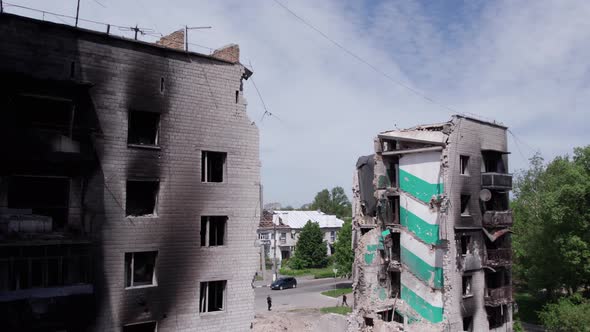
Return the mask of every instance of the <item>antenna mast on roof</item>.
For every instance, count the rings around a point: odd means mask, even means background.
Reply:
[[[185,51],[189,52],[188,51],[188,30],[205,29],[209,29],[213,28],[211,26],[193,27],[189,27],[185,25]]]
[[[79,10],[80,6],[80,0],[78,0],[77,3],[76,17],[75,20],[75,27],[79,26],[78,25]]]

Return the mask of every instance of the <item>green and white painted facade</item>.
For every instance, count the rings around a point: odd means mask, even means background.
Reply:
[[[402,226],[400,255],[403,268],[401,275],[401,297],[418,313],[425,319],[433,323],[438,323],[442,321],[443,306],[441,290],[443,286],[443,268],[442,263],[443,251],[434,247],[440,242],[439,231],[439,214],[429,206],[431,200],[438,200],[444,193],[444,185],[441,172],[441,151],[429,151],[427,152],[402,155],[399,160],[399,179],[400,199],[399,218]]]

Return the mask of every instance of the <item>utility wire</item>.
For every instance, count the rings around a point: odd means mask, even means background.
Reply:
[[[91,0],[93,1],[99,5],[104,8],[106,8],[106,5],[105,5],[100,2],[96,0]]]
[[[280,120],[280,118],[269,111],[268,110],[268,109],[259,90],[256,85],[253,78],[251,76],[249,79],[252,83],[256,91],[263,106],[264,110],[264,112],[261,118],[260,122],[262,123],[266,115],[273,116],[279,120]],[[250,70],[253,71],[253,67],[251,63],[250,61]]]
[[[435,105],[437,105],[445,109],[454,113],[458,112],[450,107],[445,105],[404,83],[396,79],[390,75],[382,71],[377,67],[333,39],[299,15],[277,0],[272,0],[277,4],[301,22],[319,34],[324,38],[343,51],[367,66],[377,73],[388,79],[392,82],[402,87],[418,96]]]

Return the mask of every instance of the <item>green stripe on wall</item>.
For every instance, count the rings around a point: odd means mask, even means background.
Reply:
[[[443,308],[434,306],[429,303],[411,290],[409,288],[402,284],[401,294],[401,298],[425,319],[433,323],[438,323],[442,322],[443,318]]]
[[[402,264],[406,265],[411,272],[418,278],[423,281],[424,281],[429,285],[433,285],[434,288],[441,289],[443,284],[443,272],[442,268],[430,266],[430,265],[414,254],[408,249],[402,246],[401,247],[401,260]]]
[[[439,226],[430,224],[425,221],[406,209],[400,206],[400,223],[417,236],[423,241],[429,244],[437,244],[439,237]]]
[[[432,184],[422,179],[407,172],[400,168],[399,171],[400,189],[410,194],[420,200],[426,203],[430,202],[433,195],[441,195],[444,191],[444,187],[442,183],[438,183]]]

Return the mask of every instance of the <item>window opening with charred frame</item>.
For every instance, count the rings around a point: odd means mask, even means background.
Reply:
[[[207,246],[205,247],[216,246],[221,246],[225,244],[225,239],[226,227],[228,216],[201,216],[201,246]]]
[[[226,285],[227,281],[224,280],[220,281],[216,281],[200,282],[200,293],[199,312],[202,313],[210,312],[221,311],[225,310],[225,295]]]
[[[466,216],[470,215],[469,206],[470,199],[470,195],[461,194],[461,207],[460,205],[461,210],[461,215],[465,215]]]
[[[469,175],[468,167],[469,161],[469,156],[461,155],[460,156],[460,174],[463,175]]]
[[[155,147],[159,146],[160,117],[160,113],[142,111],[130,110],[128,117],[128,145],[135,146],[148,146]]]
[[[471,236],[469,235],[461,235],[460,239],[461,249],[461,253],[463,257],[469,253],[469,247],[471,243]]]
[[[147,286],[157,286],[156,275],[156,267],[157,251],[147,251],[145,252],[135,252],[125,253],[125,287],[129,288]]]
[[[160,93],[164,93],[165,89],[165,81],[164,77],[161,77],[160,82]]]
[[[133,179],[127,181],[126,190],[126,216],[148,216],[152,217],[157,215],[157,206],[159,187],[159,180],[155,179]]]
[[[222,152],[202,151],[202,182],[224,182],[225,165],[227,154],[228,153]]]
[[[472,289],[472,276],[470,275],[464,275],[462,278],[462,293],[463,297],[468,297],[473,296]]]
[[[153,321],[149,322],[134,323],[123,326],[123,332],[156,332],[157,330],[157,322]]]
[[[21,209],[30,209],[32,214],[51,217],[52,231],[61,230],[66,228],[68,222],[70,183],[70,178],[66,177],[48,176],[10,176],[8,183],[7,204],[8,208]]]

